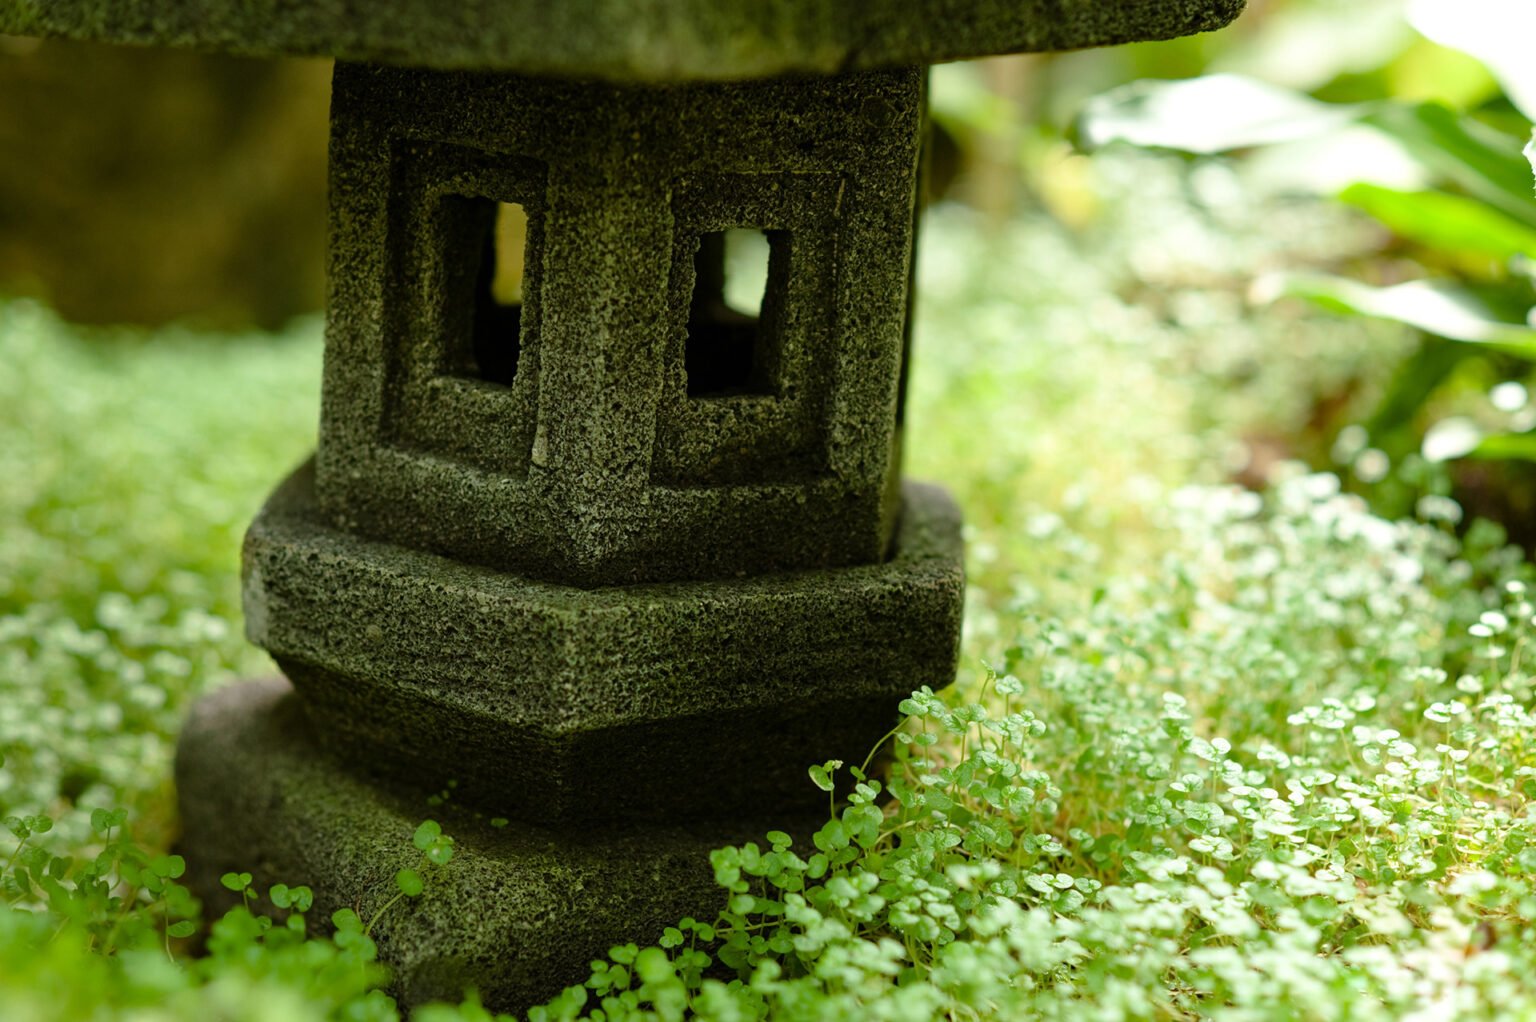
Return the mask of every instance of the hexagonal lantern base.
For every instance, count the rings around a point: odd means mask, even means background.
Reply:
[[[540,582],[344,532],[326,525],[315,505],[311,472],[305,467],[279,488],[250,529],[244,553],[249,637],[271,652],[298,689],[319,732],[346,756],[408,783],[435,789],[453,781],[457,798],[502,815],[551,822],[602,819],[674,819],[815,808],[818,794],[806,781],[807,764],[831,757],[859,763],[894,722],[897,702],[920,684],[940,688],[953,679],[963,595],[959,514],[947,494],[935,487],[906,483],[895,554],[884,563],[714,581],[583,588]]]
[[[717,846],[761,838],[767,826],[809,832],[786,819],[553,830],[514,820],[500,827],[452,802],[434,807],[352,773],[328,754],[324,733],[312,728],[288,685],[276,678],[226,688],[199,702],[180,740],[176,777],[183,805],[183,850],[190,869],[188,881],[213,910],[239,902],[218,880],[225,871],[250,871],[263,891],[275,882],[310,885],[317,899],[309,917],[317,923],[339,908],[352,908],[368,920],[394,895],[394,872],[421,864],[411,836],[422,819],[435,818],[456,841],[456,856],[444,867],[425,870],[427,896],[398,902],[382,914],[374,933],[382,958],[391,964],[393,993],[408,1005],[444,999],[456,1002],[473,986],[492,1008],[519,1012],[586,978],[589,963],[616,943],[655,940],[663,928],[688,915],[712,918],[724,897],[712,879],[708,852]]]

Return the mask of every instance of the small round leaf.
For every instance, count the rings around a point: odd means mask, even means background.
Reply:
[[[440,837],[442,832],[439,824],[430,819],[422,822],[415,831],[413,838],[413,844],[418,850],[426,851]]]
[[[186,868],[185,860],[180,855],[161,855],[152,860],[150,866],[151,872],[162,878],[175,879],[184,875]]]

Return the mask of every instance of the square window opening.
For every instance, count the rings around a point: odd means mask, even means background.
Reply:
[[[515,378],[521,345],[520,333],[528,223],[526,211],[520,204],[479,199],[474,201],[481,207],[484,227],[478,242],[480,249],[474,287],[471,335],[471,349],[474,375],[489,382],[509,387]]]
[[[780,303],[787,273],[789,233],[781,231],[733,229],[701,233],[694,259],[694,286],[690,302],[685,349],[686,390],[690,399],[773,393],[770,361],[764,338]]]

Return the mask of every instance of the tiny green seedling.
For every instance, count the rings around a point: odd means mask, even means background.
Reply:
[[[443,833],[440,824],[430,819],[420,823],[413,836],[413,845],[421,854],[420,866],[400,869],[394,876],[395,892],[374,914],[363,929],[363,933],[370,936],[377,924],[387,911],[403,898],[418,898],[424,893],[426,887],[421,870],[429,870],[446,865],[454,856],[454,842],[452,837]]]

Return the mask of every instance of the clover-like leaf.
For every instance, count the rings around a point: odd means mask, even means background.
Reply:
[[[446,865],[452,858],[454,854],[454,846],[453,839],[445,835],[441,835],[424,850],[425,857],[433,864],[439,866]]]
[[[338,932],[345,933],[361,933],[365,927],[357,912],[350,908],[344,908],[333,913],[331,917],[331,923]]]
[[[427,819],[420,824],[413,835],[413,844],[419,850],[425,852],[442,834],[441,826],[433,820]]]
[[[832,776],[835,771],[844,765],[841,760],[829,760],[818,766],[811,766],[808,771],[810,778],[817,787],[824,791],[829,792],[833,791],[835,786]]]
[[[170,854],[157,856],[150,862],[150,870],[156,876],[168,879],[175,879],[185,875],[186,865],[184,858],[179,855]]]
[[[223,886],[231,891],[240,892],[248,890],[253,880],[253,876],[248,872],[228,872],[221,876],[220,881]]]
[[[412,898],[420,896],[425,888],[421,875],[414,869],[400,869],[395,876],[395,883],[400,893]]]

